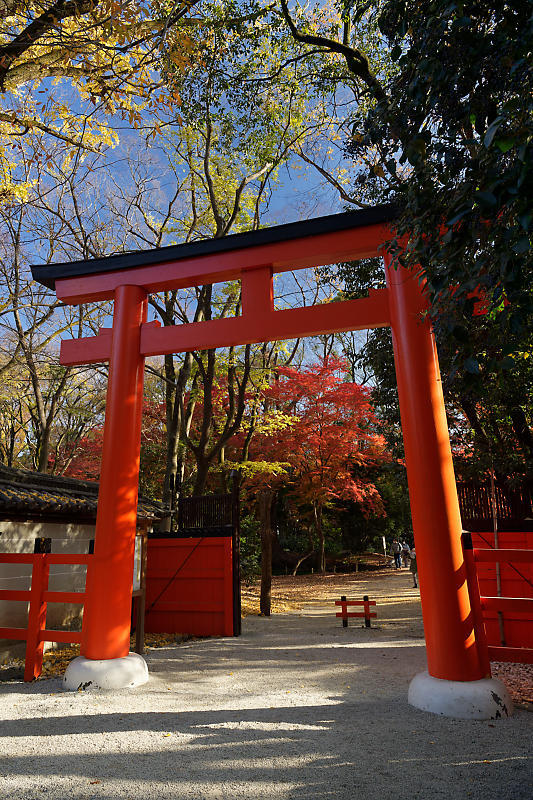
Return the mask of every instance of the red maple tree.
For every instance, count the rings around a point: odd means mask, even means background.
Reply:
[[[261,435],[255,438],[252,458],[286,463],[290,466],[287,473],[267,476],[270,487],[276,481],[288,484],[291,493],[299,503],[312,506],[314,528],[319,543],[320,567],[325,572],[325,544],[322,522],[323,508],[334,500],[348,500],[358,504],[365,515],[385,516],[383,505],[378,489],[365,473],[368,468],[390,460],[384,438],[379,431],[379,423],[371,403],[369,390],[361,385],[346,381],[347,367],[344,361],[331,357],[323,361],[301,369],[283,368],[278,371],[278,379],[266,393],[269,404],[284,413],[294,416],[293,423],[268,435]]]
[[[144,494],[157,500],[161,497],[165,466],[164,442],[165,438],[165,411],[164,404],[145,399],[143,403],[143,415],[141,437],[141,459],[140,490]],[[100,474],[103,439],[103,426],[98,426],[89,431],[73,448],[66,447],[60,448],[57,454],[58,471],[67,476],[90,481],[99,481]]]

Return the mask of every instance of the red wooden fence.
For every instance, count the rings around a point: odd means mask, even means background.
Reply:
[[[54,630],[46,629],[47,602],[78,603],[83,604],[85,600],[85,592],[48,591],[50,564],[88,565],[92,556],[79,554],[56,554],[0,553],[0,563],[32,564],[31,586],[30,590],[0,590],[0,600],[25,602],[29,604],[28,623],[27,628],[18,628],[0,627],[0,638],[26,641],[26,652],[24,680],[31,681],[41,675],[44,649],[44,642],[80,643],[81,639],[81,632]]]
[[[499,532],[499,536],[505,547],[494,548],[494,533],[463,534],[463,545],[477,638],[482,648],[488,648],[488,660],[533,663],[533,546],[533,532]],[[496,568],[498,563],[500,571],[500,597],[497,590]],[[500,638],[503,630],[504,641]],[[499,614],[502,621],[501,628]]]
[[[376,606],[376,601],[370,601],[366,594],[362,600],[347,600],[345,596],[342,596],[340,600],[335,601],[335,606],[341,606],[341,611],[336,613],[336,618],[342,618],[343,622],[343,627],[348,627],[348,618],[365,618],[365,627],[371,627],[371,618],[377,617],[377,612],[370,612],[370,606]],[[348,606],[362,606],[365,608],[362,612],[348,612]]]
[[[226,527],[230,529],[238,523],[239,513],[238,499],[232,494],[225,494],[221,495],[207,495],[188,497],[180,497],[177,502],[177,521],[179,531],[195,529],[216,529],[220,530]]]
[[[528,480],[511,486],[501,482],[495,481],[493,488],[490,483],[479,483],[471,481],[457,481],[458,498],[463,526],[470,531],[483,531],[492,526],[494,499],[494,509],[500,530],[531,530],[533,513],[533,480]]]
[[[148,539],[148,551],[146,581],[146,603],[145,632],[179,633],[203,636],[216,635],[232,636],[239,632],[234,630],[234,604],[232,550],[232,536],[204,536],[191,538],[166,537]]]

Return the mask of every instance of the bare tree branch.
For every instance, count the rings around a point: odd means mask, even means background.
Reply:
[[[379,81],[371,71],[369,61],[366,55],[358,49],[326,37],[301,33],[296,26],[290,14],[286,0],[280,0],[283,15],[295,40],[303,43],[321,47],[328,51],[337,53],[343,56],[350,71],[367,85],[376,99],[388,103],[388,97]]]

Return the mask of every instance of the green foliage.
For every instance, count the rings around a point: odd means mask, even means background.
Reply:
[[[531,352],[533,348],[532,190],[533,81],[530,67],[533,26],[531,8],[520,0],[461,3],[439,0],[426,4],[397,0],[371,4],[395,67],[382,81],[381,92],[373,91],[376,102],[370,109],[361,105],[353,112],[353,131],[349,150],[358,164],[373,147],[380,149],[381,165],[359,175],[355,186],[368,201],[394,200],[399,210],[397,230],[407,248],[399,260],[422,271],[429,294],[457,467],[462,475],[479,475],[495,468],[500,477],[526,475],[533,467]],[[377,380],[372,396],[379,414],[395,424],[400,421],[389,332],[373,331],[358,358],[358,365]],[[370,261],[355,265],[343,265],[338,272],[351,296],[361,296],[365,285],[381,285]]]
[[[437,0],[428,5],[400,0],[389,0],[383,4],[380,25],[400,70],[387,87],[388,101],[379,103],[366,121],[368,139],[382,141],[391,158],[410,168],[406,180],[398,181],[393,194],[401,211],[397,233],[410,237],[405,262],[422,265],[432,301],[432,313],[444,336],[455,336],[458,357],[453,368],[472,376],[507,370],[522,348],[533,319],[531,254],[533,163],[532,73],[530,67],[533,21],[530,7],[521,0],[460,3]],[[471,325],[481,321],[474,316],[479,299],[485,306],[484,337],[471,337]],[[488,356],[484,345],[487,334],[499,343]]]
[[[240,525],[240,554],[241,574],[243,581],[247,582],[256,578],[261,572],[261,544],[259,528],[260,524],[254,514],[245,513],[241,516]]]
[[[533,35],[533,15],[524,0],[477,2],[390,0],[370,3],[361,8],[344,7],[345,28],[342,44],[337,33],[323,31],[320,42],[305,23],[292,24],[286,4],[282,1],[285,16],[296,40],[309,46],[318,45],[335,57],[352,76],[344,85],[358,87],[345,112],[352,130],[347,150],[353,156],[353,192],[337,186],[342,199],[357,203],[395,202],[400,212],[397,227],[400,260],[422,271],[431,300],[433,318],[443,337],[456,336],[455,370],[467,377],[502,372],[512,367],[512,359],[524,349],[525,338],[533,323],[531,237],[533,220],[532,203],[533,78],[530,66]],[[484,306],[490,339],[501,344],[486,358],[480,338],[460,334],[475,322],[476,306]],[[351,22],[356,19],[371,28],[378,22],[381,35],[379,68],[372,59],[368,41],[352,35]]]
[[[369,551],[382,552],[382,539],[384,535],[388,543],[395,537],[405,538],[412,540],[412,526],[406,472],[402,465],[392,464],[382,468],[374,479],[381,496],[386,513],[386,517],[373,517],[366,520],[361,513],[360,509],[354,506],[346,511],[341,517],[343,548],[355,553]]]
[[[533,468],[533,439],[530,430],[533,420],[531,416],[533,392],[533,340],[531,330],[523,333],[519,341],[506,342],[503,330],[494,323],[489,314],[470,316],[462,315],[460,325],[455,325],[452,332],[441,325],[436,328],[439,357],[456,471],[461,478],[479,477],[494,469],[500,478],[527,476]],[[401,459],[403,452],[391,333],[387,328],[371,331],[364,345],[355,356],[355,367],[370,376],[373,384],[372,399],[379,417],[386,423],[382,429],[396,457]],[[337,265],[333,278],[343,283],[347,297],[361,297],[368,286],[380,287],[384,273],[376,259],[350,264]],[[477,357],[466,360],[466,369],[462,368],[465,343],[475,351]],[[507,360],[499,369],[495,364],[503,351]]]
[[[326,555],[333,557],[339,556],[343,551],[342,529],[338,513],[334,513],[334,509],[326,509],[323,515],[322,524],[326,546]]]

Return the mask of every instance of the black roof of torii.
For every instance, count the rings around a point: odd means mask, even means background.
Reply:
[[[118,270],[146,266],[158,263],[255,247],[325,233],[332,233],[360,227],[389,222],[395,219],[398,214],[397,207],[391,204],[382,204],[371,208],[347,212],[264,228],[254,231],[235,234],[216,239],[210,239],[146,250],[137,251],[100,258],[87,260],[30,266],[34,280],[54,290],[56,279],[85,276]]]

